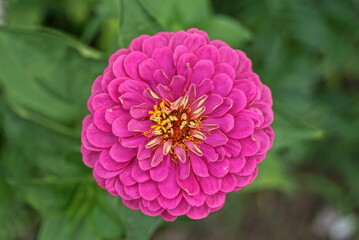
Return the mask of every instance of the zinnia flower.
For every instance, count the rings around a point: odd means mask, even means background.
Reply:
[[[242,51],[233,49],[220,40],[210,40],[206,32],[196,29],[186,31],[172,32],[161,32],[153,36],[143,35],[133,40],[128,49],[120,49],[110,57],[108,66],[102,75],[97,78],[92,87],[92,94],[88,102],[89,115],[83,120],[82,147],[83,161],[88,167],[93,168],[93,175],[99,185],[113,195],[121,197],[124,204],[132,209],[139,209],[145,214],[152,216],[160,215],[164,220],[173,221],[178,216],[185,215],[193,219],[200,219],[223,207],[227,193],[239,190],[250,183],[256,178],[258,171],[257,165],[265,158],[267,152],[272,145],[274,133],[270,125],[273,120],[271,90],[261,83],[259,77],[252,71],[251,62]]]

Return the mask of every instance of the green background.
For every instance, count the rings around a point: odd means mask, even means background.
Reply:
[[[155,239],[208,239],[282,240],[287,239],[340,240],[334,236],[349,234],[346,239],[359,239],[358,221],[359,205],[359,2],[355,0],[265,0],[261,1],[243,0],[0,0],[0,153],[0,239],[48,240]],[[81,161],[80,142],[81,120],[87,114],[86,103],[92,82],[105,68],[108,56],[120,47],[127,47],[130,40],[141,34],[153,34],[159,31],[174,31],[196,27],[208,32],[211,38],[224,40],[234,48],[243,49],[252,60],[254,70],[272,90],[274,101],[275,121],[273,125],[276,133],[275,143],[266,160],[260,164],[259,176],[255,182],[241,191],[229,194],[225,208],[201,221],[193,221],[183,216],[173,223],[167,223],[158,218],[149,217],[123,207],[119,200],[98,187],[91,176],[91,169],[85,167]]]

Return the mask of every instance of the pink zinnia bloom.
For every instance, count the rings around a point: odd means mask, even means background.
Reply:
[[[152,216],[160,215],[164,220],[173,221],[178,216],[185,215],[193,219],[201,219],[223,207],[227,193],[239,190],[253,181],[258,173],[258,165],[265,157],[267,152],[272,145],[274,133],[270,125],[273,120],[271,89],[262,84],[258,76],[252,71],[251,62],[242,51],[233,49],[220,40],[210,40],[206,33],[197,29],[191,29],[187,31],[171,32],[161,32],[153,36],[143,35],[133,40],[128,49],[120,49],[110,57],[108,66],[102,75],[97,78],[92,87],[92,94],[88,102],[89,115],[83,120],[82,147],[83,161],[88,167],[93,168],[93,175],[99,185],[113,195],[121,197],[124,204],[132,209],[139,209],[145,214]]]

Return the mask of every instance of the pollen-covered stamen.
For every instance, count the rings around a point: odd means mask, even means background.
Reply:
[[[175,152],[179,153],[178,146],[186,151],[193,151],[197,154],[200,153],[198,145],[203,140],[207,138],[204,133],[200,131],[201,123],[201,114],[205,111],[205,107],[201,107],[203,100],[197,101],[197,109],[193,110],[190,107],[188,103],[189,99],[188,96],[178,98],[175,102],[172,102],[165,100],[158,104],[154,105],[153,110],[148,112],[150,115],[149,119],[154,122],[150,129],[144,132],[144,135],[150,138],[149,143],[145,146],[148,148],[155,147],[164,144],[163,153],[165,155],[172,153],[176,159],[180,157]],[[185,143],[191,141],[190,148]],[[183,155],[182,153],[180,161],[184,159]],[[176,147],[177,151],[173,151]]]

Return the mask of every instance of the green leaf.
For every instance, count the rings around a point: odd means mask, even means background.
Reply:
[[[324,134],[323,130],[319,129],[316,127],[300,120],[299,119],[295,119],[289,114],[277,111],[275,113],[275,120],[272,126],[274,129],[276,134],[275,139],[273,150],[276,151],[285,147],[290,147],[300,142],[308,140],[312,140],[319,139],[323,138]]]
[[[119,39],[120,47],[127,48],[131,40],[143,34],[154,34],[164,29],[155,17],[151,15],[151,14],[143,5],[139,0],[120,0],[120,18],[119,35]]]
[[[90,86],[95,78],[102,71],[105,61],[87,57],[94,52],[68,37],[63,37],[63,34],[54,34],[53,31],[39,30],[32,31],[28,30],[13,30],[5,28],[0,28],[0,65],[2,66],[0,70],[0,81],[4,88],[5,100],[23,109],[26,116],[26,110],[31,112],[34,115],[45,117],[50,120],[67,124],[77,124],[87,111],[84,107],[90,91]]]
[[[110,196],[106,191],[101,191],[101,194],[98,194],[98,200],[86,219],[89,226],[95,235],[101,238],[117,239],[124,236],[125,231],[121,221],[120,212],[120,199],[116,197]]]
[[[251,34],[248,29],[247,29],[238,21],[232,18],[226,16],[218,15],[207,19],[207,20],[202,22],[198,24],[199,27],[208,33],[211,39],[219,39],[226,42],[234,48],[237,48],[241,46],[251,38]]]
[[[139,211],[135,211],[130,209],[123,205],[121,205],[121,213],[122,221],[124,225],[126,228],[126,240],[142,240],[149,239],[158,226],[162,223],[162,221],[160,217],[150,217],[145,215]]]
[[[289,174],[286,173],[284,166],[280,159],[276,157],[272,154],[269,154],[263,162],[259,164],[259,173],[257,178],[252,184],[242,190],[247,191],[255,191],[272,190],[276,190],[290,192],[294,190],[295,186],[294,181]]]
[[[102,239],[95,236],[94,237],[91,231],[83,221],[76,225],[69,224],[69,220],[64,216],[60,215],[52,215],[44,218],[42,222],[38,236],[37,240],[67,240],[71,239],[82,240],[99,240]]]
[[[183,29],[192,27],[198,23],[204,21],[210,17],[210,8],[209,4],[207,0],[199,0],[195,1],[189,0],[174,1],[160,0],[155,0],[149,1],[143,0],[139,0],[148,12],[155,17],[159,23],[167,29],[163,30],[170,30],[175,31]]]

